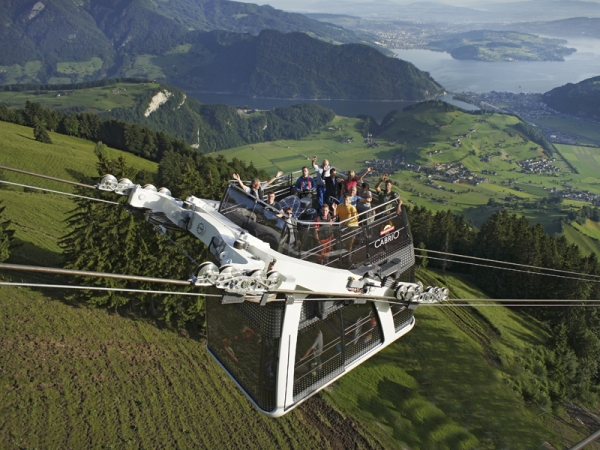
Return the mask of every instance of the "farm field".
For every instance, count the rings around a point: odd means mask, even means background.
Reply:
[[[561,189],[570,186],[600,194],[600,166],[595,158],[600,159],[600,149],[586,147],[558,146],[560,151],[552,165],[561,169],[557,173],[522,173],[517,161],[544,157],[543,150],[536,144],[523,138],[514,128],[519,119],[512,116],[493,114],[475,115],[458,111],[446,112],[442,108],[429,106],[402,112],[391,126],[375,140],[377,146],[368,146],[362,136],[364,122],[359,119],[336,117],[326,128],[301,140],[260,143],[217,152],[223,156],[254,162],[255,166],[273,174],[278,170],[293,171],[310,164],[311,155],[317,155],[319,162],[325,158],[342,170],[355,169],[360,173],[367,168],[367,161],[392,159],[399,151],[403,151],[405,161],[420,166],[431,166],[450,163],[461,164],[473,173],[485,177],[487,181],[475,185],[468,183],[453,183],[437,180],[428,185],[429,177],[422,172],[403,170],[393,173],[392,178],[403,198],[409,204],[424,206],[435,211],[448,209],[466,215],[478,226],[499,207],[506,207],[535,221],[540,221],[551,234],[560,231],[559,221],[572,208],[580,208],[585,203],[566,200],[552,207],[535,204],[541,200],[550,198],[551,188]],[[378,180],[377,176],[366,180],[373,186]],[[573,173],[567,162],[578,170],[579,174]],[[461,139],[461,146],[455,147],[457,139]]]
[[[600,131],[598,125],[587,121],[562,117],[551,117],[541,116],[535,118],[536,123],[560,131],[574,135],[579,137],[582,142],[592,143],[596,143],[600,142]]]
[[[86,112],[98,113],[114,109],[134,106],[136,96],[144,92],[157,89],[160,84],[148,82],[149,83],[119,83],[107,86],[84,89],[57,91],[43,91],[35,94],[30,91],[16,92],[0,92],[0,101],[10,107],[23,107],[27,101],[39,103],[46,108],[63,110],[70,108],[82,109]],[[70,82],[69,79],[63,82]]]
[[[543,414],[536,405],[527,406],[517,393],[517,360],[537,351],[547,338],[543,329],[528,319],[501,308],[419,308],[416,312],[417,325],[410,334],[339,381],[330,389],[279,420],[260,417],[207,353],[202,338],[164,329],[143,317],[118,315],[65,301],[66,292],[0,286],[0,390],[3,394],[0,440],[10,448],[169,447],[328,448],[450,448],[538,448],[545,440],[556,446],[573,444],[592,431],[580,426],[565,412]],[[6,206],[5,216],[14,220],[18,239],[31,246],[20,249],[9,259],[10,263],[58,265],[61,259],[56,241],[65,231],[64,215],[73,205],[67,197],[9,189],[0,189],[0,198]],[[0,123],[0,164],[73,180],[96,176],[92,143],[51,133],[54,144],[46,145],[32,141],[30,128]],[[426,272],[419,274],[424,282],[447,286],[456,298],[482,298],[486,296],[460,280]],[[3,171],[1,178],[66,191],[69,186]],[[157,165],[127,154],[129,163],[154,173]],[[28,430],[23,429],[23,417],[28,417]],[[499,355],[502,365],[488,355]],[[5,280],[15,274],[3,274]],[[110,150],[113,157],[121,152]]]
[[[598,256],[600,253],[600,241],[596,238],[591,237],[588,233],[590,230],[585,226],[583,227],[573,221],[570,225],[564,225],[564,236],[572,243],[576,244],[584,254],[590,254],[594,253]],[[592,229],[595,231],[597,224],[589,220],[586,222],[593,224]]]

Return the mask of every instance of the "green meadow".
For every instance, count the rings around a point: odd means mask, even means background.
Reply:
[[[42,68],[42,62],[38,60],[34,61],[30,61],[22,65],[21,64],[17,64],[9,66],[0,66],[0,74],[3,75],[3,84],[17,84],[24,81],[27,82],[40,82],[37,74]]]
[[[10,107],[23,107],[27,101],[39,103],[46,108],[55,109],[82,108],[87,112],[97,113],[119,108],[124,108],[134,106],[136,97],[144,92],[157,89],[159,85],[155,83],[120,83],[108,86],[84,89],[57,91],[49,91],[33,92],[29,91],[19,92],[0,92],[0,101]]]
[[[600,130],[597,124],[580,119],[562,117],[546,116],[538,116],[534,120],[541,125],[576,136],[584,143],[600,142]]]
[[[203,338],[163,328],[143,317],[113,314],[65,300],[67,292],[0,286],[0,382],[2,421],[0,440],[6,448],[129,448],[186,447],[201,448],[344,448],[481,449],[512,448],[540,448],[546,441],[557,447],[574,444],[590,432],[563,411],[523,401],[522,388],[535,386],[535,357],[549,337],[541,325],[518,312],[499,307],[422,306],[416,312],[416,327],[406,336],[335,383],[332,387],[280,419],[268,419],[258,414],[206,352]],[[67,197],[10,187],[0,189],[0,198],[6,206],[5,217],[11,219],[21,246],[9,259],[10,263],[60,266],[60,251],[56,241],[66,232],[64,219],[74,203]],[[32,129],[0,122],[0,164],[75,181],[97,181],[93,143],[51,133],[54,145],[33,142]],[[424,270],[418,274],[425,284],[448,286],[453,298],[480,299],[487,297],[464,280]],[[1,179],[72,193],[68,185],[4,171]],[[156,173],[156,164],[127,155],[129,164]],[[13,273],[3,273],[3,280],[20,279]],[[113,158],[121,152],[108,150]]]
[[[60,262],[61,250],[58,245],[58,239],[66,233],[64,222],[74,205],[69,197],[62,195],[0,183],[0,199],[6,207],[5,218],[12,220],[17,242],[21,244],[10,258],[17,263],[25,264],[57,266]],[[94,144],[88,141],[55,133],[49,133],[54,144],[43,144],[33,140],[33,129],[0,121],[0,165],[91,185],[99,180],[95,165]],[[0,179],[5,181],[63,192],[75,193],[75,188],[71,185],[3,170]],[[141,170],[156,174],[157,164],[118,150],[108,148],[107,153],[112,159],[123,155],[129,163]]]
[[[78,62],[63,62],[57,63],[57,72],[69,77],[75,75],[76,79],[72,82],[78,82],[83,81],[86,76],[92,75],[102,68],[103,62],[101,58],[97,57],[92,57],[90,60]]]

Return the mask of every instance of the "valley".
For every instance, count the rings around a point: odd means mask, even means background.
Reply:
[[[547,406],[525,405],[517,394],[535,381],[531,376],[519,372],[522,359],[534,365],[530,355],[540,352],[549,335],[537,321],[525,325],[521,316],[503,308],[421,307],[417,312],[417,325],[410,335],[354,371],[322,395],[308,401],[297,410],[276,421],[259,415],[208,355],[202,334],[190,328],[172,329],[164,323],[158,325],[140,310],[123,310],[117,313],[83,305],[67,292],[2,286],[0,300],[3,306],[0,384],[4,393],[0,438],[11,447],[48,447],[111,445],[148,447],[175,440],[183,447],[236,443],[251,448],[332,448],[359,443],[360,448],[383,448],[420,445],[492,449],[501,446],[537,446],[543,443],[577,442],[587,431],[564,409],[541,415]],[[65,219],[75,204],[69,198],[6,185],[0,193],[20,243],[9,263],[60,265],[62,248],[56,244],[67,230]],[[55,143],[48,147],[29,138],[30,128],[2,123],[0,163],[71,180],[95,180],[94,143],[50,133]],[[420,269],[418,275],[424,282],[447,285],[456,297],[478,299],[487,297],[464,279]],[[3,171],[3,179],[68,192],[62,184]],[[55,283],[53,277],[4,273],[2,279]],[[126,154],[129,163],[155,174],[157,165]],[[28,433],[21,427],[23,415],[30,418]],[[123,155],[115,149],[106,149],[111,158]],[[352,124],[345,119],[339,119],[338,128]]]
[[[176,225],[173,215],[127,207],[125,197],[0,169],[0,446],[11,450],[35,448],[199,448],[472,450],[569,448],[600,428],[600,318],[594,307],[600,298],[600,60],[600,0],[492,2],[314,1],[275,0],[265,5],[224,0],[112,1],[35,0],[0,3],[0,164],[91,186],[109,173],[137,184],[168,188],[176,203],[187,205]],[[205,222],[191,228],[196,203],[177,203],[191,195],[230,204],[223,192],[232,178],[267,180],[279,171],[295,173],[314,158],[327,159],[340,172],[373,170],[365,179],[372,191],[386,173],[403,202],[405,245],[400,252],[388,245],[399,233],[385,215],[379,231],[364,220],[358,230],[367,255],[358,263],[348,248],[349,264],[335,298],[329,295],[295,309],[302,284],[259,300],[232,284],[211,287],[199,263],[210,260],[225,277],[242,267],[215,247],[227,232],[219,224],[204,245],[190,230],[205,234]],[[242,276],[306,277],[329,288],[336,268],[307,265],[314,254],[284,270],[271,261],[252,254],[249,262],[265,260],[262,270],[242,270]],[[307,222],[282,224],[281,214],[270,249],[301,258],[291,239],[311,247],[320,233],[300,235]],[[449,288],[448,301],[417,305],[412,293],[400,290],[414,283]],[[132,275],[130,279],[16,271],[2,263]],[[252,406],[259,391],[271,401],[286,391],[284,416],[270,419]],[[369,300],[369,315],[353,320],[351,308],[366,308],[355,294],[385,287],[394,296]],[[372,313],[385,344],[414,314],[415,327],[384,349],[375,347]],[[378,350],[330,385],[340,360],[349,368],[363,345]],[[299,366],[305,346],[295,343],[316,329],[323,330],[305,354],[314,353],[314,364]],[[236,247],[260,217],[253,197]],[[222,349],[232,361],[260,368],[235,375],[214,349]],[[385,256],[374,260],[366,237],[373,231],[374,246]],[[275,311],[274,298],[287,301],[277,315],[267,316],[261,308]],[[325,388],[293,409],[323,379]],[[169,286],[133,276],[180,280]],[[388,277],[413,258],[415,264],[400,276]],[[261,354],[245,354],[251,340]],[[444,289],[432,290],[422,298],[434,299]],[[285,357],[284,335],[293,350]],[[250,377],[260,391],[247,390]]]

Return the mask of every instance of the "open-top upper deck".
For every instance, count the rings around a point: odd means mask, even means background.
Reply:
[[[265,197],[271,192],[275,193],[275,205],[270,205],[241,189],[237,183],[232,182],[228,185],[220,205],[219,212],[256,237],[269,244],[272,249],[284,254],[300,259],[336,268],[360,271],[361,267],[383,266],[392,264],[400,274],[414,265],[414,253],[410,231],[405,211],[397,212],[397,199],[374,205],[369,209],[359,214],[357,226],[349,226],[348,222],[325,222],[316,220],[318,215],[309,195],[301,198],[294,191],[295,177],[291,173],[265,188]],[[292,207],[292,216],[288,217],[281,212],[286,207]],[[377,200],[377,193],[372,196]]]

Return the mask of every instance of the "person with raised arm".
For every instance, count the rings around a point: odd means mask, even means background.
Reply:
[[[380,205],[391,201],[397,198],[396,209],[396,213],[400,215],[402,204],[402,200],[399,194],[393,191],[393,183],[389,178],[388,174],[384,174],[377,184],[375,188],[378,193],[378,199]],[[391,210],[393,207],[393,203],[389,203],[385,208],[385,210]],[[381,184],[385,182],[385,190],[381,190]]]
[[[283,175],[283,171],[278,171],[276,175],[267,181],[262,182],[257,178],[253,178],[251,182],[250,186],[246,186],[241,180],[240,176],[236,173],[232,174],[232,178],[238,182],[242,190],[260,200],[264,200],[264,188],[272,183],[276,179],[282,175]]]
[[[350,192],[351,188],[355,185],[358,189],[358,184],[362,182],[364,177],[368,174],[373,171],[373,167],[368,167],[364,173],[359,177],[356,176],[356,171],[352,170],[348,172],[348,176],[342,183],[342,194],[343,196],[346,192]]]
[[[316,164],[317,156],[312,156],[312,165],[313,169],[317,172],[317,178],[316,182],[317,186],[316,190],[317,194],[317,200],[319,211],[327,201],[325,197],[326,187],[325,182],[325,178],[330,176],[331,167],[328,160],[326,159],[323,160],[322,165]]]
[[[341,179],[337,177],[337,171],[333,166],[330,170],[329,176],[325,177],[325,197],[326,203],[330,204],[330,206],[336,202],[338,198],[341,194]]]

